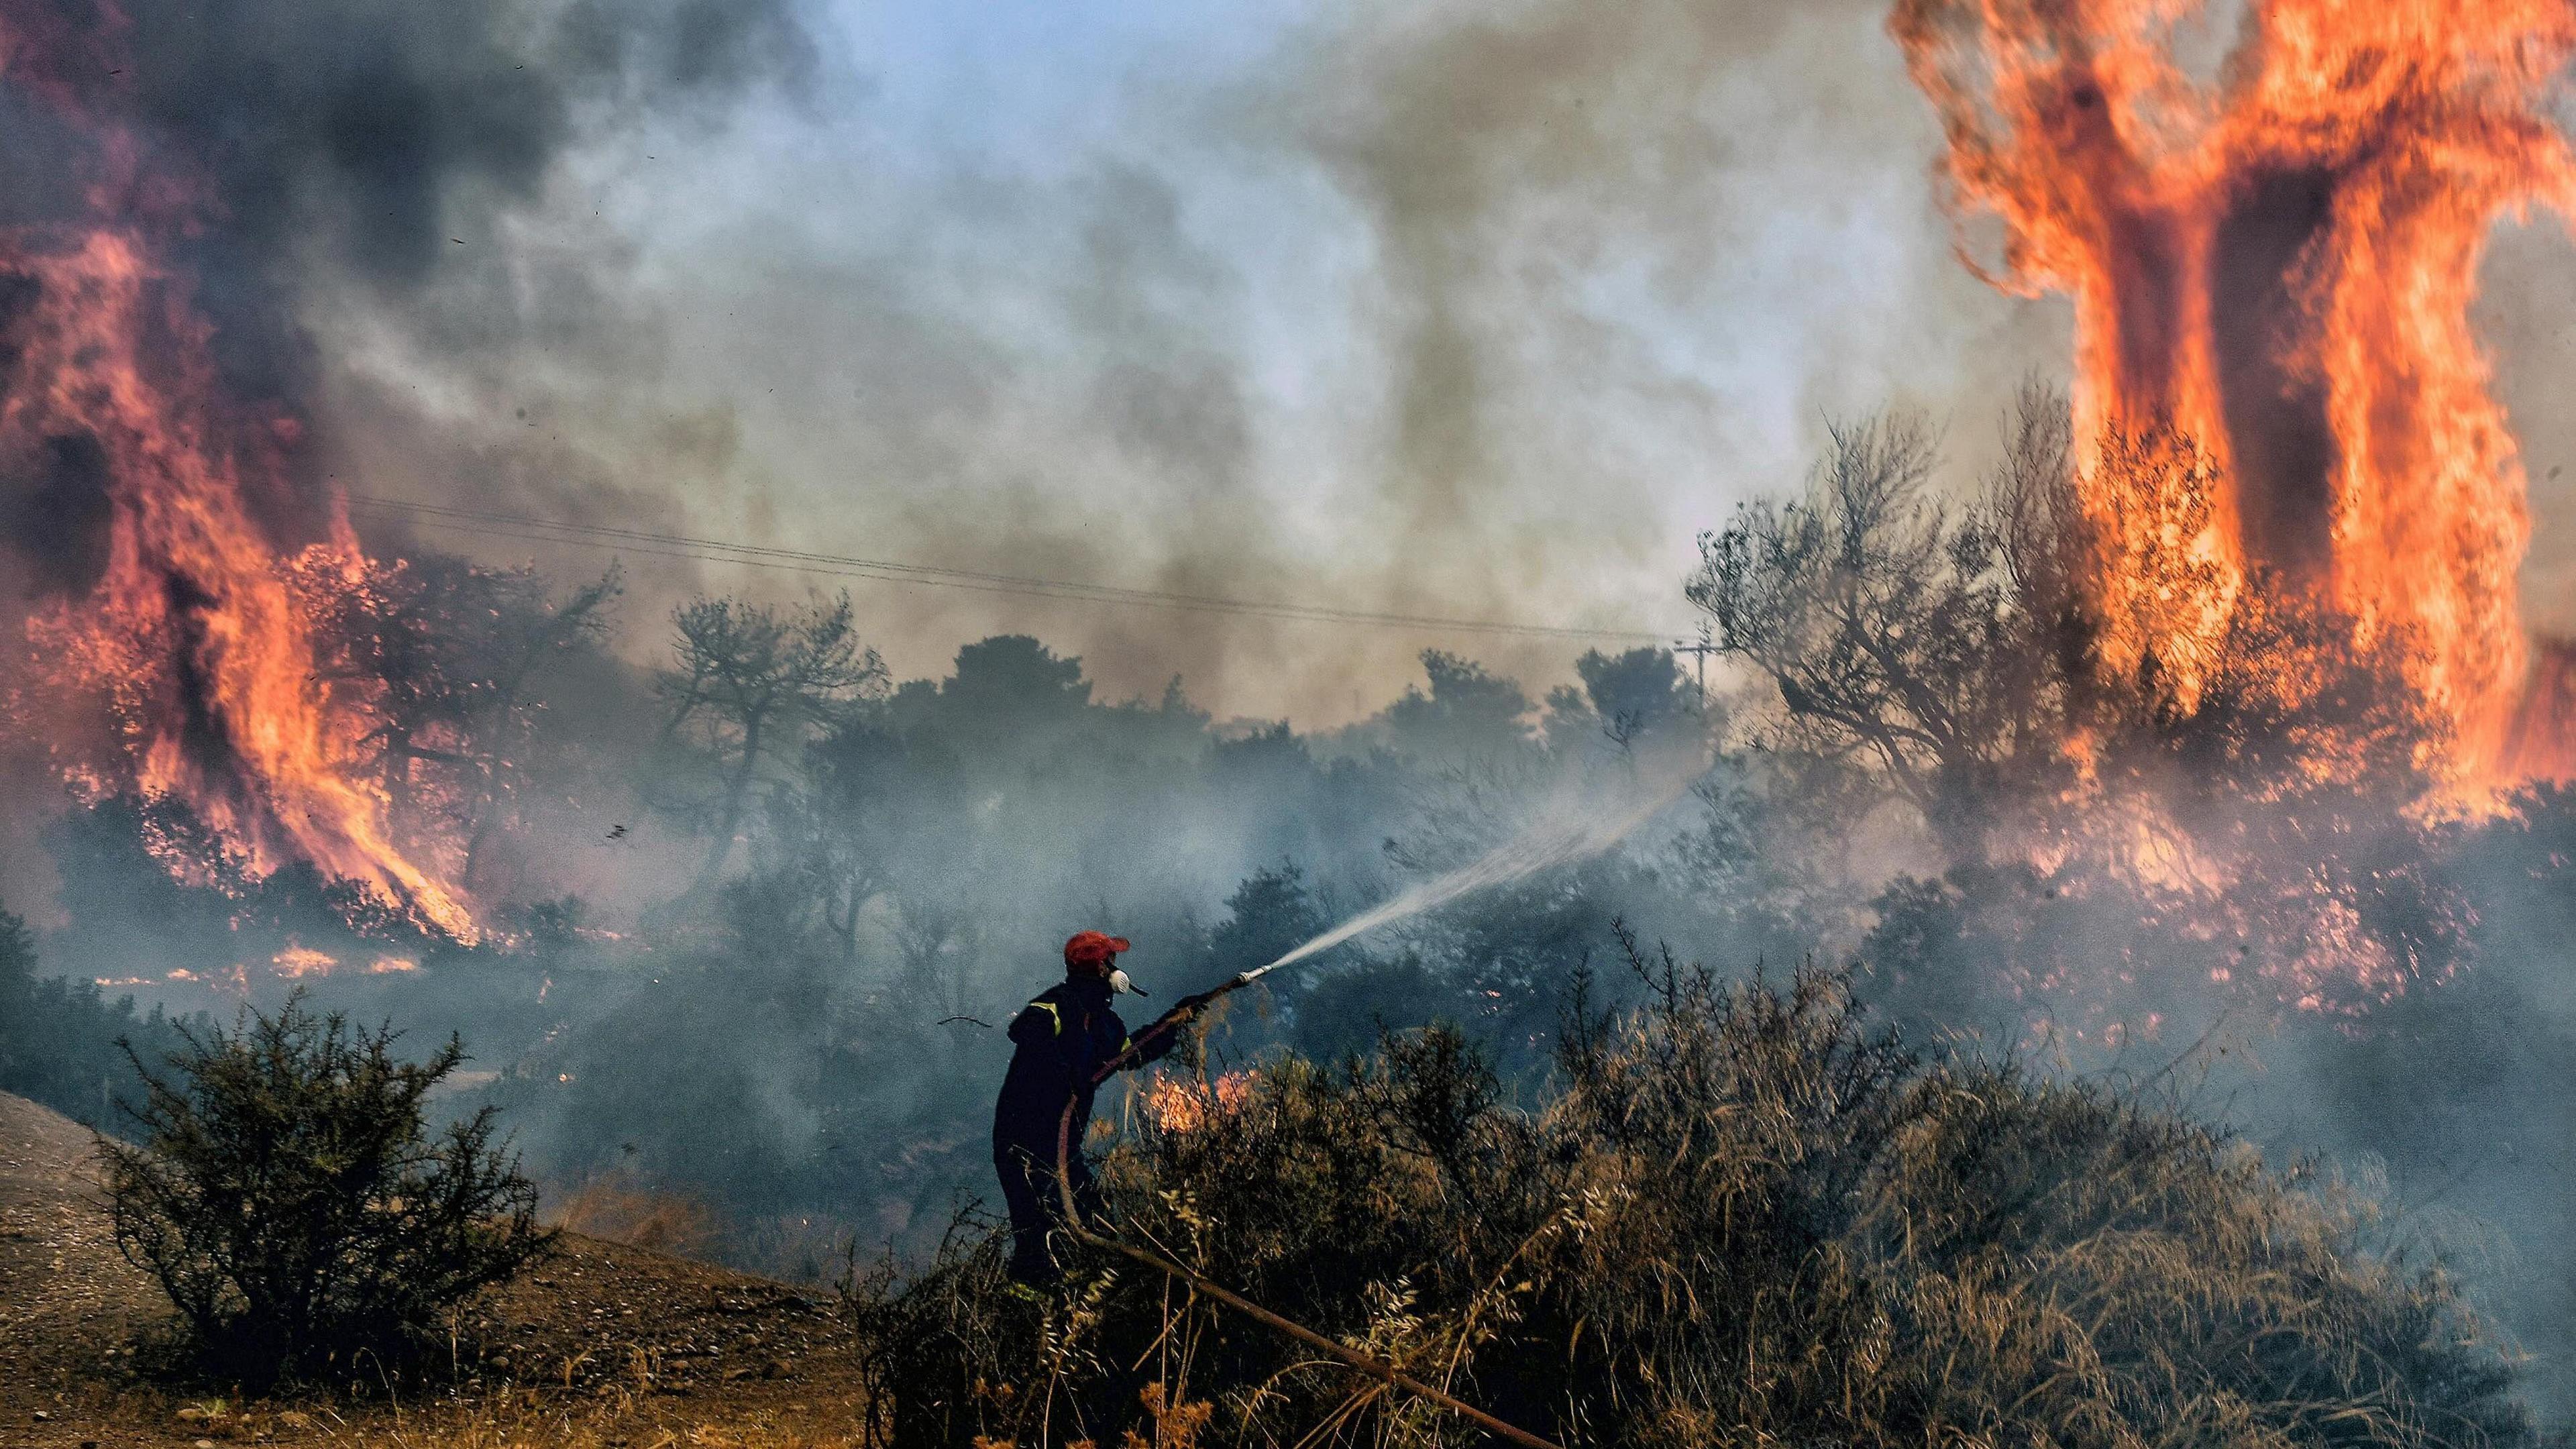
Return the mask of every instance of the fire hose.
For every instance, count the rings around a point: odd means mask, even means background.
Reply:
[[[1192,1290],[1321,1353],[1362,1374],[1436,1404],[1525,1449],[1562,1449],[1550,1440],[1495,1417],[1403,1372],[1395,1363],[1348,1346],[1271,1311],[1150,1250],[1092,1231],[1084,1221],[1071,1184],[1070,1165],[1074,1144],[1074,1113],[1079,1097],[1069,1098],[1059,1121],[1055,1174],[1067,1229],[1084,1245],[1127,1257],[1188,1285]],[[1238,974],[1211,990],[1182,999],[1094,1072],[1090,1085],[1095,1089],[1117,1072],[1135,1064],[1142,1047],[1162,1033],[1175,1030],[1208,1004],[1259,979],[1272,965]]]

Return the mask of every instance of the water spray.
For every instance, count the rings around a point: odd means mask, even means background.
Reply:
[[[1608,809],[1576,792],[1563,793],[1533,822],[1465,866],[1413,886],[1259,966],[1241,972],[1209,990],[1182,999],[1139,1034],[1129,1048],[1102,1065],[1093,1085],[1132,1065],[1143,1046],[1179,1026],[1213,1002],[1274,972],[1310,959],[1359,936],[1486,889],[1530,876],[1544,869],[1594,856],[1612,848],[1660,813],[1707,771],[1707,755],[1696,750],[1667,754],[1634,781],[1634,796],[1622,807]]]
[[[1241,973],[1217,989],[1221,993],[1248,985],[1275,970],[1301,962],[1363,934],[1438,907],[1491,886],[1496,886],[1603,852],[1638,829],[1675,799],[1700,772],[1693,770],[1650,790],[1623,812],[1602,816],[1563,811],[1543,820],[1464,867],[1411,888],[1296,947],[1269,963]]]
[[[1094,1073],[1093,1088],[1134,1064],[1145,1045],[1178,1028],[1211,1003],[1276,971],[1313,958],[1351,939],[1483,890],[1606,851],[1657,815],[1706,770],[1705,755],[1692,754],[1684,767],[1653,777],[1626,808],[1603,813],[1574,798],[1561,799],[1537,821],[1463,867],[1411,887],[1260,966],[1243,971],[1207,991],[1181,999]],[[1264,1308],[1159,1254],[1095,1230],[1084,1221],[1070,1182],[1075,1100],[1068,1101],[1059,1122],[1056,1179],[1066,1228],[1085,1245],[1135,1260],[1359,1372],[1436,1404],[1525,1449],[1562,1449],[1554,1442],[1487,1413],[1402,1372],[1393,1362],[1348,1346]]]

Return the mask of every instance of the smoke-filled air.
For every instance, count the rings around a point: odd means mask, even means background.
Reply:
[[[2576,478],[2576,11],[2535,0],[1826,0],[944,7],[897,0],[478,0],[413,10],[292,0],[0,0],[0,991],[0,1443],[887,1446],[1995,1445],[2536,1446],[2576,1435]]]

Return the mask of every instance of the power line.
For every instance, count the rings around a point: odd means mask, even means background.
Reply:
[[[852,577],[982,592],[1310,622],[1453,631],[1554,639],[1665,642],[1667,636],[1635,630],[1599,629],[1397,613],[1125,587],[816,552],[603,525],[569,523],[533,517],[353,494],[347,498],[352,507],[421,526],[472,535],[841,577]]]

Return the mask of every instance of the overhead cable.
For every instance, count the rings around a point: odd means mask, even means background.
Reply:
[[[1390,612],[1126,587],[785,548],[598,524],[573,523],[530,516],[352,494],[347,497],[353,510],[418,526],[472,535],[840,577],[854,577],[992,593],[1312,622],[1559,639],[1665,643],[1668,636],[1630,629],[1604,629]]]

